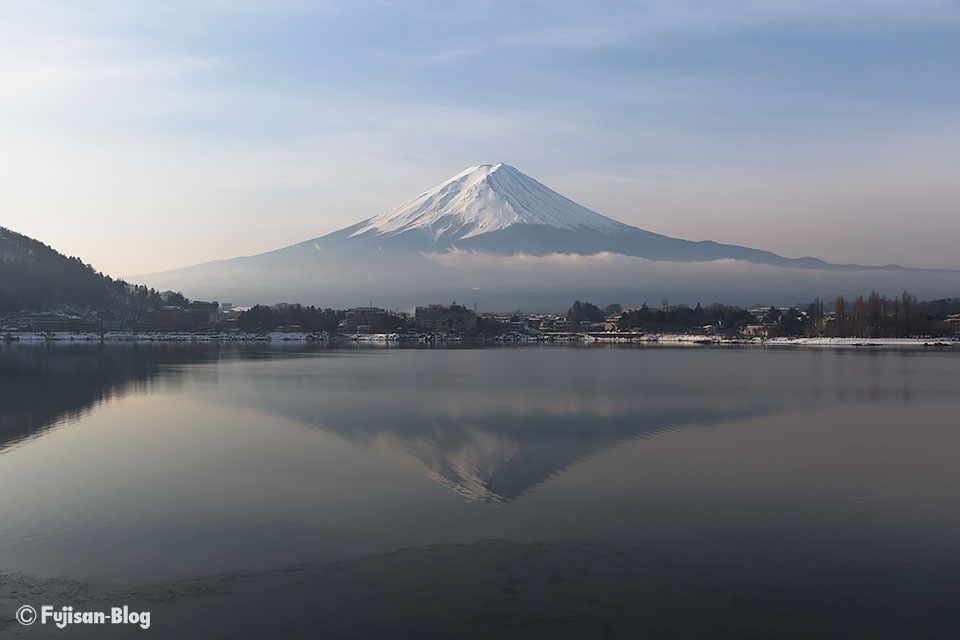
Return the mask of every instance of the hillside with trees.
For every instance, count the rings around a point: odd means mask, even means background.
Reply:
[[[77,257],[67,257],[43,243],[0,226],[0,315],[24,311],[43,311],[68,308],[77,311],[92,311],[137,312],[163,304],[158,291],[132,285],[100,273]]]

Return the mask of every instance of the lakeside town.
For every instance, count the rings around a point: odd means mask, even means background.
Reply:
[[[427,304],[409,312],[369,306],[338,310],[292,304],[246,307],[212,301],[190,301],[178,293],[167,293],[160,308],[126,316],[110,310],[80,313],[70,310],[14,313],[0,319],[0,336],[6,342],[323,342],[443,344],[606,343],[721,344],[900,345],[937,346],[960,345],[960,301],[952,299],[921,303],[906,292],[892,301],[876,293],[847,302],[842,296],[828,306],[818,299],[806,306],[742,308],[717,304],[706,306],[671,305],[665,299],[657,308],[645,304],[626,308],[614,303],[601,308],[589,302],[575,301],[566,313],[480,313],[461,304]]]

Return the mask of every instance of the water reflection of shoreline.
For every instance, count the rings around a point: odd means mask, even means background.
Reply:
[[[208,361],[216,354],[208,349],[184,347],[150,347],[89,345],[69,346],[13,346],[0,349],[0,436],[0,449],[68,421],[78,419],[103,403],[130,393],[148,393],[155,389],[163,374],[162,384],[176,384],[178,374],[175,368],[164,371],[164,365]]]

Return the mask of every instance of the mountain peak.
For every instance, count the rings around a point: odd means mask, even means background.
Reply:
[[[539,225],[564,229],[585,228],[607,230],[622,227],[620,223],[583,207],[559,194],[507,164],[498,163],[472,166],[415,198],[362,222],[352,236],[369,234],[393,236],[409,232],[430,234],[436,240],[443,238],[450,240],[469,238],[519,224]]]

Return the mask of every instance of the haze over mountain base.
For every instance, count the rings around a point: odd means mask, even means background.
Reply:
[[[852,296],[873,290],[893,296],[906,289],[925,299],[960,295],[960,273],[947,270],[877,269],[820,269],[783,267],[732,260],[705,262],[666,262],[609,253],[586,255],[569,254],[496,256],[478,252],[454,251],[430,254],[365,256],[357,262],[346,259],[322,264],[277,266],[265,270],[261,260],[249,258],[192,267],[188,275],[176,271],[145,278],[149,285],[163,289],[182,289],[184,294],[195,299],[216,299],[244,306],[257,303],[297,302],[342,308],[372,303],[392,308],[407,308],[430,302],[455,301],[493,311],[518,309],[565,309],[574,298],[634,305],[659,305],[662,300],[689,304],[719,302],[742,305],[765,304],[788,305],[818,297]]]

